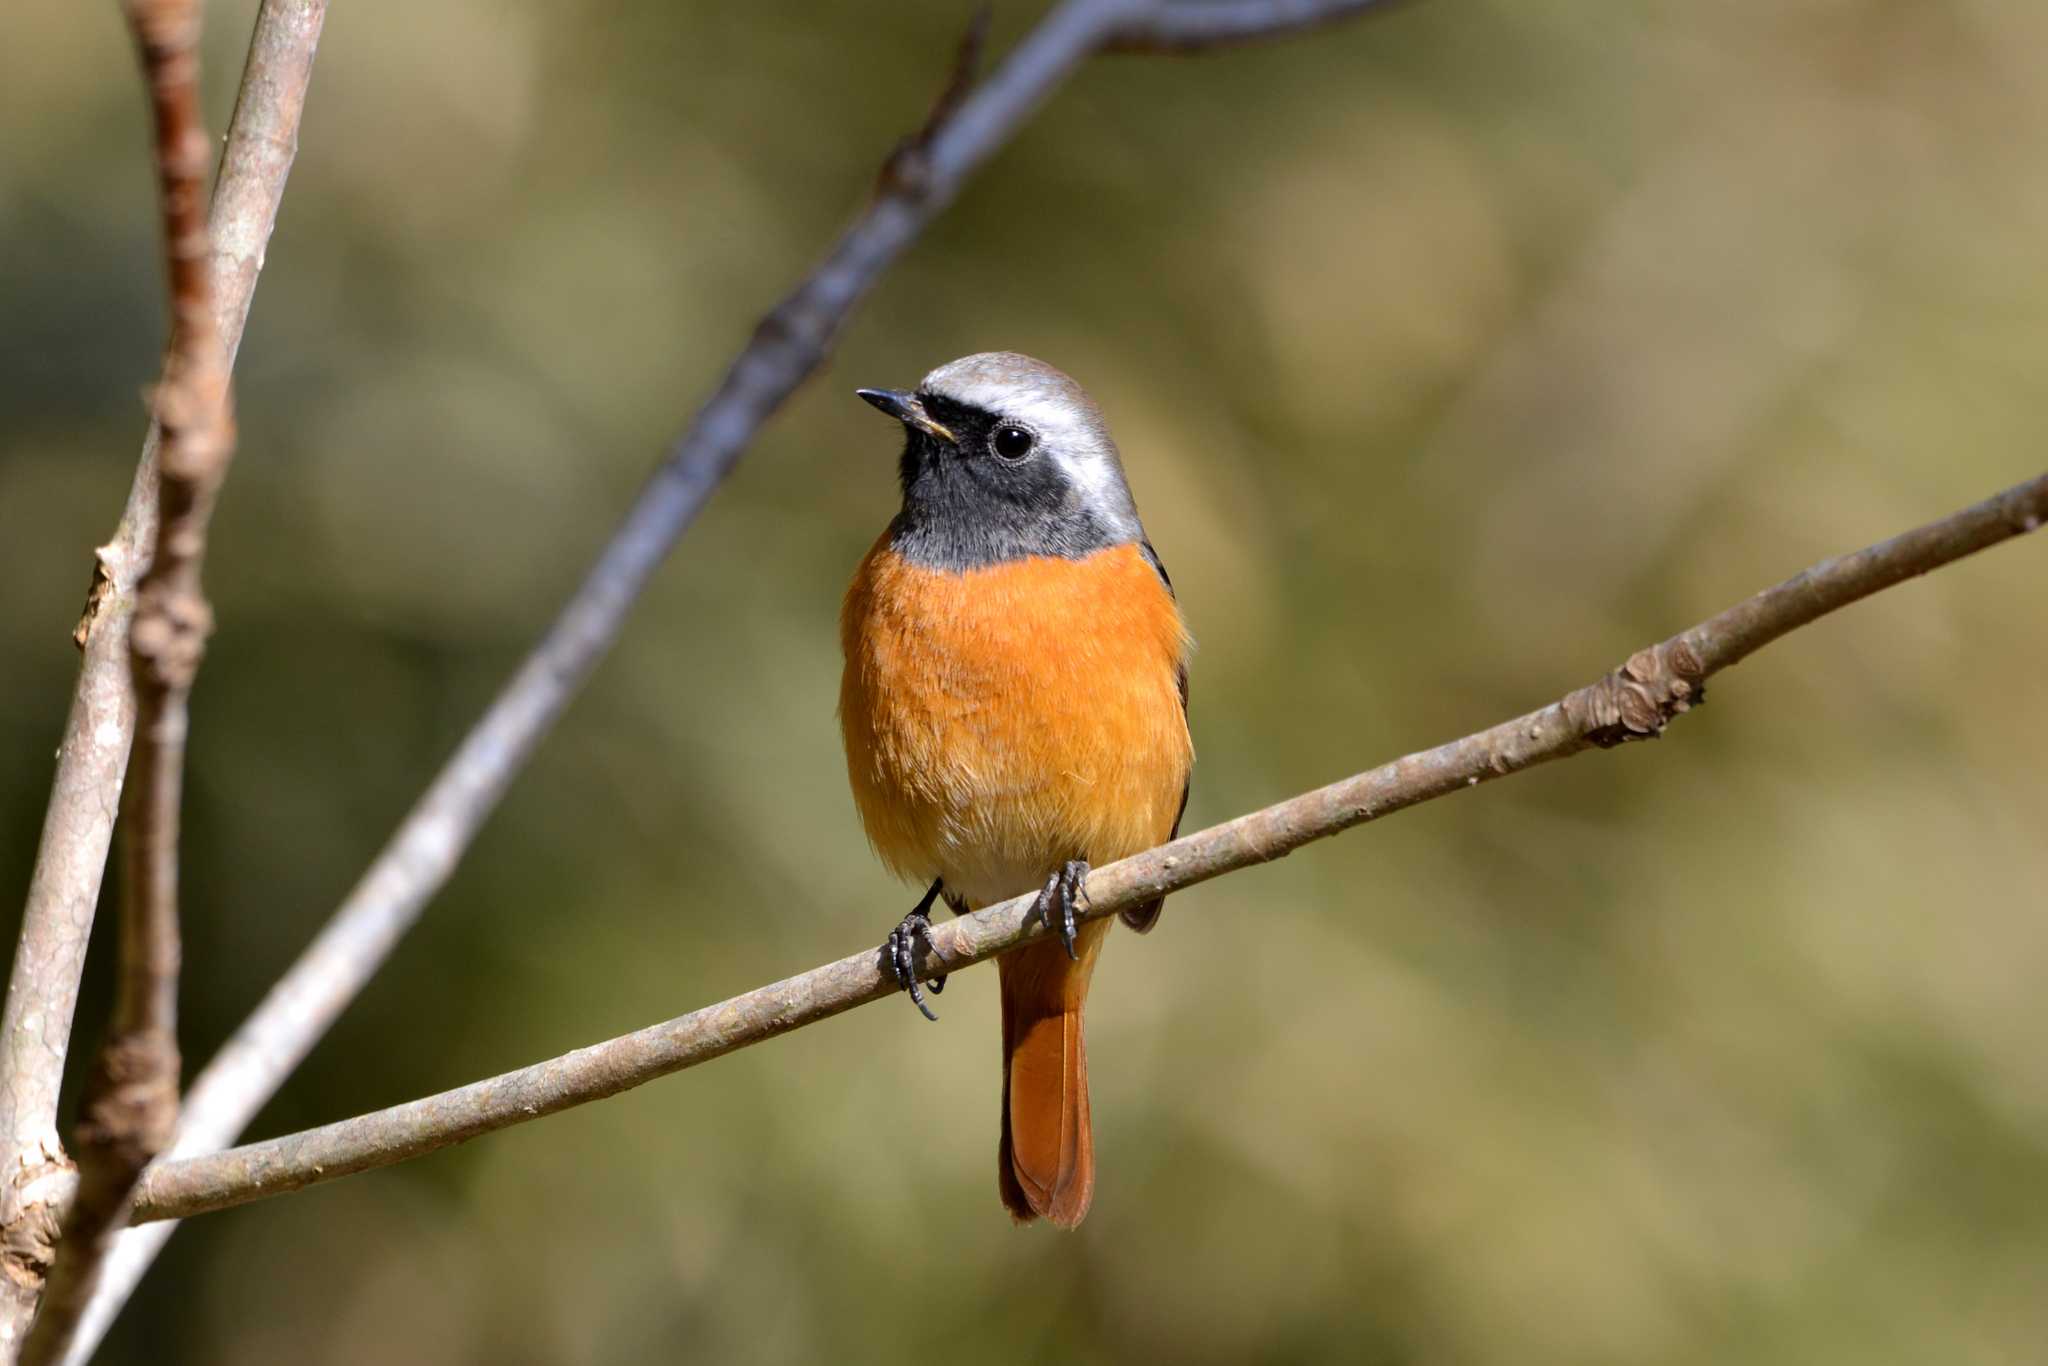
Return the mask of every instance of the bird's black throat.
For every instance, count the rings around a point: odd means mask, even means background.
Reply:
[[[934,396],[924,396],[930,414],[954,434],[953,442],[911,427],[900,463],[903,504],[891,527],[891,547],[903,558],[924,568],[961,572],[1030,557],[1079,559],[1112,546],[1140,541],[1143,535],[1094,510],[1051,453],[1040,451],[1014,462],[992,452],[988,436],[999,420],[982,410]]]

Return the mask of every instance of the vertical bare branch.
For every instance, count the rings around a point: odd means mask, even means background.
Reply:
[[[11,1358],[32,1318],[55,1245],[61,1193],[70,1190],[72,1170],[56,1131],[57,1109],[77,997],[135,723],[135,705],[129,677],[128,630],[137,579],[155,535],[156,434],[152,428],[119,528],[107,544],[98,548],[91,597],[76,636],[85,656],[57,757],[56,770],[0,1023],[0,1241],[0,1356]]]
[[[23,1360],[54,1361],[64,1354],[139,1172],[173,1138],[178,1114],[177,992],[179,975],[178,848],[189,696],[213,622],[200,580],[210,514],[233,451],[227,365],[216,318],[205,189],[211,149],[203,124],[198,57],[201,16],[197,0],[129,0],[125,8],[149,88],[171,312],[171,342],[152,406],[160,433],[156,535],[151,562],[138,584],[128,643],[138,738],[122,803],[127,827],[115,1002],[110,1031],[87,1082],[77,1136],[79,1184]]]
[[[11,1357],[33,1313],[54,1243],[59,1193],[67,1198],[74,1182],[56,1132],[57,1104],[82,968],[136,722],[129,672],[128,631],[138,582],[156,538],[156,474],[161,432],[152,422],[116,534],[97,553],[92,591],[75,637],[85,656],[63,737],[0,1027],[0,1357]],[[256,21],[210,210],[214,316],[226,362],[233,365],[296,148],[300,119],[327,0],[265,0]],[[170,1225],[134,1236],[160,1242]],[[86,1330],[95,1342],[104,1325]]]

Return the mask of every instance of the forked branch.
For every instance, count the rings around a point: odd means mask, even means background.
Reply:
[[[136,722],[127,651],[136,587],[156,539],[156,481],[161,432],[152,421],[120,524],[97,554],[92,590],[75,636],[84,656],[61,744],[0,1027],[0,1248],[0,1359],[19,1344],[32,1315],[54,1247],[58,1210],[75,1188],[75,1175],[57,1146],[57,1106],[82,968]],[[214,311],[222,350],[231,365],[243,331],[289,170],[326,0],[264,0],[254,30],[209,212]]]
[[[213,151],[204,129],[198,77],[199,7],[196,0],[129,0],[125,8],[149,87],[171,313],[171,341],[153,406],[160,436],[154,556],[140,581],[128,640],[138,734],[122,808],[127,830],[113,1019],[84,1091],[75,1148],[80,1185],[63,1223],[59,1254],[22,1357],[31,1364],[61,1357],[89,1295],[138,1173],[171,1140],[178,1116],[179,1059],[176,1018],[179,969],[178,844],[189,695],[212,623],[200,579],[212,506],[234,448],[227,366],[215,313],[205,188]]]

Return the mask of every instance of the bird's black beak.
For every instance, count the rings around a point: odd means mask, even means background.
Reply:
[[[856,394],[871,405],[908,426],[949,443],[955,442],[956,438],[951,431],[928,414],[921,399],[914,392],[877,389],[858,389]]]

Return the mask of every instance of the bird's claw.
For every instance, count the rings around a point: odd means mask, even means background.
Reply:
[[[920,938],[927,949],[931,949],[929,907],[940,891],[942,885],[936,880],[920,902],[887,937],[882,949],[885,966],[926,1019],[936,1022],[938,1018],[925,1001],[924,990],[927,986],[933,995],[941,994],[947,977],[943,973],[921,984],[916,969],[916,956]]]
[[[1035,910],[1050,931],[1059,937],[1071,960],[1078,961],[1076,908],[1079,900],[1086,899],[1082,887],[1091,868],[1086,860],[1070,860],[1059,870],[1050,876],[1038,896]]]

